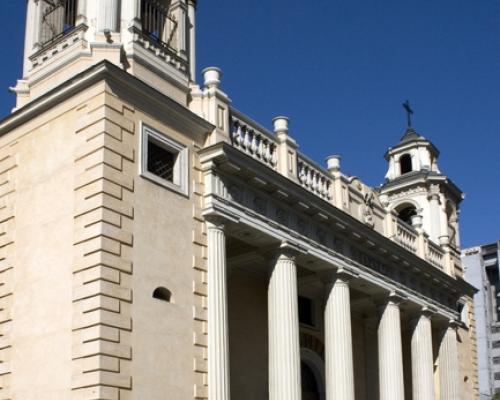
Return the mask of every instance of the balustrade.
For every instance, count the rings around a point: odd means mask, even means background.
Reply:
[[[276,169],[277,163],[277,145],[272,134],[259,127],[249,119],[240,114],[233,112],[231,116],[232,142],[233,146],[255,159],[273,169]]]
[[[254,159],[278,172],[278,142],[275,135],[236,110],[232,108],[230,121],[231,125],[231,141],[233,146]],[[414,228],[398,218],[394,218],[390,223],[392,228],[384,233],[400,246],[424,259],[437,268],[446,271],[446,261],[445,254],[441,247],[428,239],[425,234],[419,233]],[[297,179],[301,186],[321,198],[333,204],[334,176],[327,170],[323,168],[302,154],[297,153]]]
[[[331,195],[332,180],[328,175],[330,174],[326,171],[323,171],[321,167],[315,166],[313,162],[309,160],[303,155],[298,155],[298,178],[302,186],[325,200],[331,200],[332,196]]]
[[[441,269],[444,269],[444,253],[439,246],[435,244],[431,241],[427,239],[427,245],[426,254],[425,256],[426,260],[435,266]]]
[[[394,240],[398,243],[403,247],[412,252],[416,253],[417,249],[417,239],[418,235],[416,231],[412,227],[408,225],[404,222],[398,219],[396,221],[397,226],[396,229],[396,234]]]

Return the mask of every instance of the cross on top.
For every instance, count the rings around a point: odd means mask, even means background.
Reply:
[[[407,122],[408,128],[410,128],[412,127],[412,123],[411,116],[413,115],[413,111],[410,106],[410,104],[408,100],[407,100],[402,104],[407,114]]]

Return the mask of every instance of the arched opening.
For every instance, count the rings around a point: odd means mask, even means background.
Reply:
[[[302,400],[321,400],[321,397],[319,388],[319,384],[315,374],[306,362],[301,362],[301,374],[302,396]]]
[[[172,303],[172,296],[170,290],[164,287],[159,287],[154,290],[153,294],[153,298],[170,303],[171,301]]]
[[[400,161],[401,175],[411,172],[413,170],[412,163],[412,158],[410,154],[405,154],[400,157]]]
[[[398,217],[404,222],[409,225],[412,225],[412,217],[417,215],[416,207],[413,205],[408,203],[404,203],[396,208],[396,212],[398,213]]]

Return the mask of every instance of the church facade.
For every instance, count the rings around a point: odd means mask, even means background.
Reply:
[[[376,189],[342,172],[340,156],[331,156],[324,167],[301,152],[286,117],[275,117],[272,132],[233,107],[221,84],[221,71],[215,67],[203,70],[204,83],[196,83],[196,0],[28,0],[23,75],[14,89],[17,99],[15,111],[0,122],[1,231],[0,260],[1,315],[0,326],[0,398],[24,400],[266,399],[275,400],[466,400],[478,398],[475,328],[472,300],[475,289],[463,280],[458,218],[462,192],[438,167],[439,152],[431,142],[409,127],[399,142],[387,151],[388,171],[384,185]]]

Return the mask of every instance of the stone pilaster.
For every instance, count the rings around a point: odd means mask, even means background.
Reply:
[[[218,400],[226,400],[230,399],[229,373],[230,375],[229,359],[227,287],[226,242],[224,227],[219,221],[207,222],[208,244],[208,398]]]
[[[459,368],[456,325],[455,321],[450,321],[450,322],[442,334],[439,350],[439,370],[440,392],[440,400],[456,400],[460,399],[459,384]]]
[[[433,362],[432,333],[431,317],[432,313],[428,310],[423,310],[412,322],[413,328],[411,339],[412,384],[413,394],[413,400],[434,400],[434,385]]]
[[[340,272],[332,278],[332,282],[328,284],[329,290],[325,311],[325,351],[326,373],[326,400],[354,400],[354,378],[351,321],[350,295],[349,281],[352,275]]]
[[[193,245],[194,249],[193,260],[193,293],[194,297],[193,314],[193,320],[194,324],[193,331],[194,357],[193,367],[195,375],[194,394],[194,398],[198,400],[206,400],[208,396],[208,340],[207,336],[208,318],[208,300],[207,296],[208,292],[207,278],[208,272],[208,253],[207,228],[203,214],[204,200],[204,175],[197,152],[192,152],[192,156],[191,165],[193,166],[192,179],[192,190],[194,203],[192,212],[193,220]]]
[[[297,273],[294,253],[285,247],[283,247],[277,258],[270,277],[268,293],[269,355],[269,400],[301,400],[301,383],[300,360],[299,330],[297,282]]]
[[[134,177],[137,169],[134,149],[136,142],[134,116],[135,110],[124,104],[107,92],[103,92],[78,108],[76,139],[79,144],[74,155],[76,175],[74,180],[75,188],[73,290],[73,345],[72,352],[73,366],[71,399],[80,400],[100,399],[115,400],[129,398],[132,388],[131,364],[132,360],[131,336],[132,332],[132,266]]]
[[[400,306],[401,298],[391,294],[380,306],[380,311],[381,315],[379,324],[378,333],[379,365],[379,382],[380,400],[400,400],[404,399],[404,383],[403,366]]]
[[[13,320],[12,307],[14,292],[14,281],[16,249],[15,243],[16,233],[16,221],[15,206],[17,166],[16,145],[12,144],[0,149],[0,399],[9,400],[13,398],[10,388],[11,384],[12,368],[11,359],[12,353],[15,349],[15,341],[12,335],[12,324]]]

